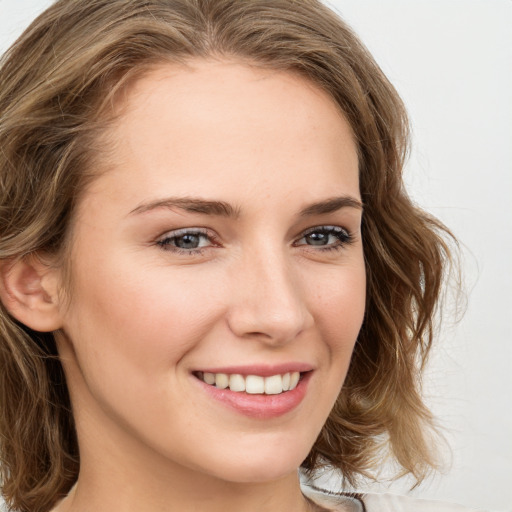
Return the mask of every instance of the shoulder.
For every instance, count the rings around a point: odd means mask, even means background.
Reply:
[[[312,501],[324,509],[331,512],[366,512],[361,496],[356,494],[340,493],[336,493],[310,486],[302,486],[302,491],[305,496]]]
[[[391,494],[365,494],[363,497],[367,512],[483,512],[485,511],[464,507],[459,505],[432,500],[425,500]]]
[[[464,507],[459,505],[429,500],[423,500],[405,496],[390,494],[364,494],[336,493],[308,486],[302,486],[303,493],[312,501],[332,512],[483,512],[485,511]]]

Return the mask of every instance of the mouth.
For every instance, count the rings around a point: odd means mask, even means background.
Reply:
[[[233,392],[251,395],[278,395],[290,392],[297,388],[298,384],[304,377],[307,372],[300,372],[296,371],[266,376],[258,375],[244,375],[237,373],[230,374],[226,373],[212,373],[199,371],[192,374],[206,384],[218,389],[228,389]]]
[[[210,368],[193,371],[192,376],[199,386],[210,398],[237,413],[258,420],[265,420],[281,417],[297,409],[306,396],[315,368],[307,363],[295,362],[273,365],[252,365]]]

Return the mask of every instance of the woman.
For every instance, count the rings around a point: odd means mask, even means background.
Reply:
[[[24,511],[147,510],[213,511],[418,510],[419,505],[385,497],[328,495],[300,487],[297,468],[310,475],[329,464],[341,471],[348,485],[380,468],[385,444],[402,469],[421,480],[436,463],[429,442],[432,419],[419,394],[419,376],[432,342],[432,322],[449,253],[443,225],[412,205],[403,188],[401,172],[407,147],[407,121],[401,100],[365,49],[344,23],[318,1],[154,0],[60,0],[36,20],[2,60],[0,99],[1,242],[1,444],[3,492],[11,508]]]

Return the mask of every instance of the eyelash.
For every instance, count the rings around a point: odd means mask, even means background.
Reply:
[[[215,244],[216,237],[211,233],[209,231],[195,228],[196,229],[190,229],[185,229],[174,231],[169,233],[163,238],[157,241],[157,244],[164,250],[173,252],[177,254],[189,256],[194,255],[202,254],[207,247],[201,248],[185,249],[172,245],[173,242],[188,235],[201,237],[203,240],[206,239]]]
[[[206,249],[216,245],[216,237],[210,232],[206,230],[194,228],[194,229],[187,228],[168,233],[164,238],[157,241],[157,245],[164,250],[173,252],[180,255],[190,256],[202,254]],[[299,241],[313,234],[331,235],[339,239],[336,243],[323,246],[319,245],[313,250],[325,252],[335,250],[339,250],[353,243],[353,237],[348,230],[338,226],[316,226],[303,232]],[[180,248],[173,244],[179,239],[186,236],[198,236],[204,240],[209,240],[211,244],[203,247],[187,249]],[[295,241],[294,246],[303,246],[315,247],[315,245],[305,244],[299,244]]]
[[[324,246],[317,246],[319,251],[326,251],[339,250],[352,243],[353,241],[353,237],[347,229],[337,226],[318,226],[309,229],[304,232],[299,240],[300,240],[314,233],[316,234],[331,235],[337,238],[338,240],[335,244],[331,244]],[[308,244],[299,244],[303,246]],[[315,247],[314,245],[310,245],[310,247]]]

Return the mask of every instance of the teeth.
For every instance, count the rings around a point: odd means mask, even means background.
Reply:
[[[279,394],[283,392],[283,380],[281,375],[277,375],[266,378],[264,384],[265,394]]]
[[[216,374],[204,372],[206,373],[203,374],[203,379],[205,383],[212,385],[214,385],[216,380],[215,375]]]
[[[246,385],[245,380],[243,376],[238,374],[235,374],[230,376],[229,381],[229,386],[230,390],[240,392],[242,392],[246,390]]]
[[[287,374],[283,375],[282,382],[282,387],[283,391],[288,391],[290,388],[290,373],[285,373]]]
[[[273,395],[292,390],[296,388],[300,379],[300,372],[291,372],[281,375],[276,375],[265,377],[254,375],[249,375],[245,377],[239,374],[234,374],[230,375],[222,373],[211,373],[205,372],[198,375],[206,383],[210,385],[214,385],[218,388],[223,389],[229,389],[236,392],[245,392],[249,394],[262,394]]]
[[[245,388],[246,393],[253,394],[263,394],[265,390],[265,378],[260,376],[250,375],[246,377]]]
[[[215,374],[215,385],[217,388],[224,389],[228,387],[229,385],[229,378],[227,374],[226,374],[218,373],[220,374]]]
[[[290,389],[295,389],[299,381],[300,375],[298,372],[294,372],[290,374]]]

